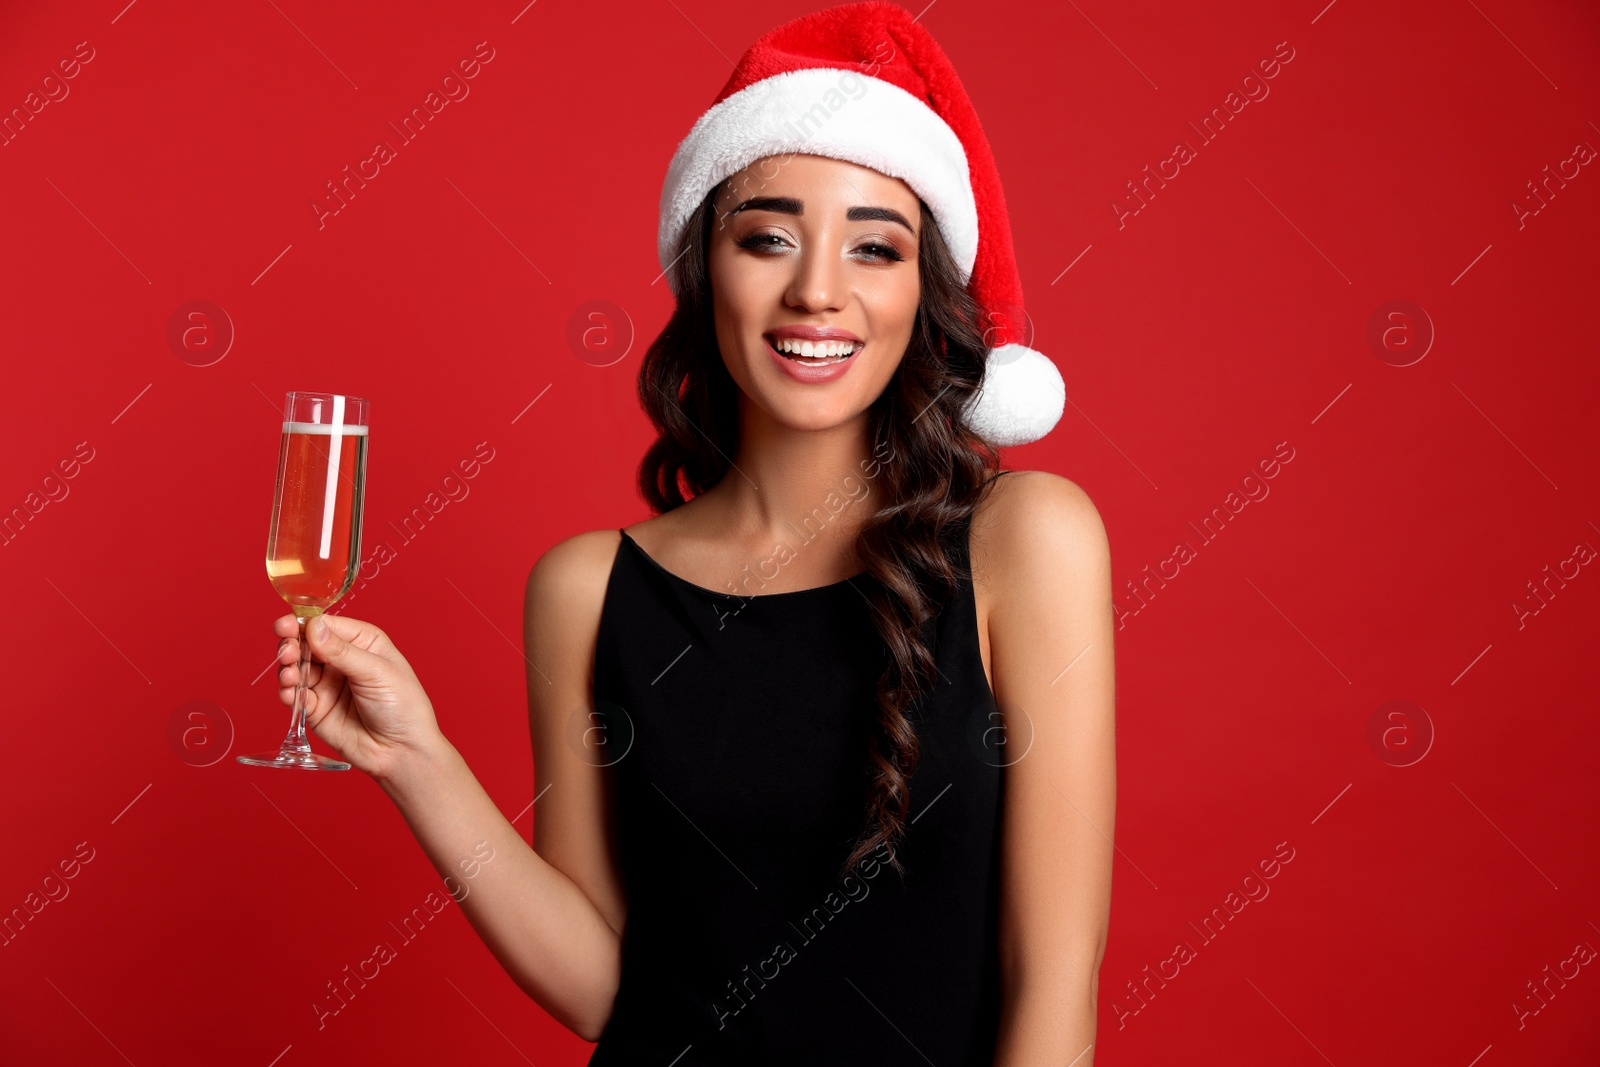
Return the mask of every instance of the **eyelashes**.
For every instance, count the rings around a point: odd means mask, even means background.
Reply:
[[[772,245],[765,243],[769,240],[775,241],[782,240],[777,235],[765,233],[754,233],[738,241],[736,246],[747,250],[756,251],[773,247]]]
[[[736,242],[738,247],[762,254],[767,254],[762,250],[775,248],[776,244],[768,242],[783,242],[784,238],[778,234],[767,232],[755,232]],[[858,251],[868,251],[870,260],[887,263],[904,261],[905,257],[893,246],[883,242],[872,241],[858,247]]]
[[[876,255],[889,262],[900,262],[905,259],[894,247],[878,242],[872,242],[861,247],[865,249],[876,249],[880,251]]]

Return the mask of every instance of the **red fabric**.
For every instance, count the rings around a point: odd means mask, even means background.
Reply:
[[[1022,293],[1002,186],[991,150],[976,112],[949,58],[932,36],[905,8],[885,0],[871,0],[835,6],[794,19],[764,34],[746,51],[712,105],[757,82],[775,75],[811,68],[848,69],[889,82],[927,104],[951,127],[965,148],[978,218],[979,245],[968,289],[986,309],[993,326],[987,338],[992,348],[1010,342],[1022,342]]]

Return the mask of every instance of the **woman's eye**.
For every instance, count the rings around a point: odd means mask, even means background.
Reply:
[[[773,248],[777,243],[781,243],[783,239],[779,235],[768,233],[756,233],[746,237],[738,242],[738,247],[753,250]]]
[[[738,241],[737,246],[744,249],[764,253],[770,250],[775,250],[786,242],[782,236],[774,233],[753,233]],[[893,246],[880,242],[871,242],[859,247],[858,251],[864,253],[868,259],[880,262],[899,262],[905,258]]]
[[[902,261],[903,257],[893,246],[875,242],[861,247],[863,251],[868,251],[874,258],[894,262]]]

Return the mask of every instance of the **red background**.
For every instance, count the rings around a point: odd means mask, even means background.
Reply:
[[[373,401],[367,534],[398,552],[348,603],[391,633],[429,690],[446,733],[526,837],[533,791],[519,635],[523,577],[555,540],[645,516],[631,479],[651,436],[632,391],[640,356],[670,311],[655,255],[657,197],[669,155],[754,37],[812,5],[741,2],[325,5],[115,0],[3,7],[0,106],[7,114],[85,39],[95,56],[1,151],[6,435],[0,509],[60,492],[0,547],[9,664],[0,792],[0,914],[11,914],[85,841],[94,856],[0,952],[0,1054],[8,1064],[453,1062],[583,1064],[590,1050],[517,989],[452,905],[319,1032],[310,1003],[441,883],[395,810],[364,775],[282,775],[236,765],[233,754],[275,747],[286,717],[267,676],[279,602],[262,569],[282,397],[289,388],[351,392]],[[1600,13],[1581,3],[1116,5],[942,1],[922,16],[955,61],[987,126],[1005,183],[1035,342],[1062,369],[1070,402],[1056,431],[1006,462],[1065,474],[1088,490],[1108,525],[1119,604],[1139,607],[1127,585],[1188,540],[1197,555],[1118,630],[1119,845],[1096,1063],[1581,1064],[1600,1056],[1600,975],[1588,964],[1519,1026],[1515,1005],[1581,943],[1600,948],[1596,694],[1600,577],[1585,565],[1520,624],[1514,604],[1581,545],[1600,548],[1595,297],[1600,176],[1591,162],[1518,225],[1528,183],[1600,138]],[[321,229],[309,205],[484,40],[495,58]],[[192,299],[218,304],[236,332],[226,357],[205,367],[166,334],[174,310]],[[1210,145],[1190,130],[1282,41],[1295,55]],[[1295,855],[1211,944],[1192,929],[1283,841]],[[494,457],[411,543],[392,529],[484,441]],[[1192,531],[1283,441],[1294,455],[1211,544]],[[1182,138],[1199,154],[1121,227],[1111,203]],[[614,365],[568,346],[569,322],[591,299],[615,302]],[[1141,1006],[1129,987],[1182,940],[1197,955]],[[1391,299],[1419,306],[1437,337],[1411,365],[1428,331],[1416,310],[1375,348],[1368,322]],[[1420,708],[1375,745],[1368,722],[1394,699]],[[94,454],[68,481],[44,481],[83,441]]]

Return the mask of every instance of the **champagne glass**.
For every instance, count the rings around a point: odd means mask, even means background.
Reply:
[[[312,770],[348,770],[350,763],[310,752],[305,723],[309,646],[304,629],[309,620],[323,614],[350,588],[359,567],[368,433],[368,400],[358,397],[328,393],[291,391],[286,394],[275,494],[266,553],[266,570],[275,589],[291,607],[299,623],[299,669],[290,727],[278,752],[235,757],[245,765]]]

